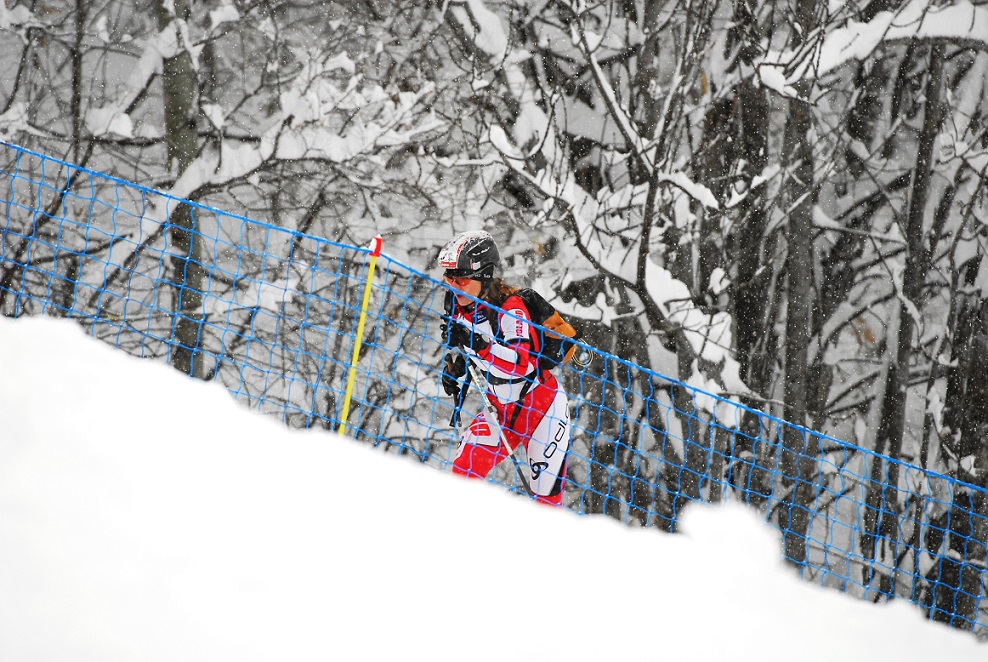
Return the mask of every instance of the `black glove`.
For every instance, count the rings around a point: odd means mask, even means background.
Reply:
[[[490,345],[489,341],[469,327],[457,322],[451,322],[448,327],[447,334],[447,344],[453,347],[471,348],[476,352],[481,352]]]
[[[444,370],[441,380],[442,386],[445,392],[449,396],[453,396],[457,395],[460,389],[460,385],[458,379],[466,373],[466,363],[465,359],[462,355],[452,356],[447,355],[444,362]]]

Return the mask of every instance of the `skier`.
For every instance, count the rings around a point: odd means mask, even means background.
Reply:
[[[442,325],[442,341],[459,352],[445,355],[442,385],[447,395],[462,398],[458,378],[466,376],[465,388],[472,375],[476,375],[497,420],[492,420],[484,410],[479,413],[462,436],[453,465],[453,473],[482,479],[520,445],[524,446],[529,460],[531,492],[539,502],[560,506],[570,439],[570,425],[567,397],[550,371],[539,366],[539,333],[527,322],[533,318],[517,290],[493,275],[500,264],[499,251],[491,235],[483,230],[458,234],[441,249],[439,259],[444,281],[452,292],[447,295],[447,323]],[[467,359],[476,369],[467,376]]]

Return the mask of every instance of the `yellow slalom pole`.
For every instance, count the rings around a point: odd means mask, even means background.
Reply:
[[[338,431],[340,435],[345,434],[356,370],[366,319],[366,315],[369,304],[376,262],[381,253],[383,238],[378,234],[373,240],[367,277],[361,305],[361,309],[356,334],[353,353],[349,368],[340,425]]]

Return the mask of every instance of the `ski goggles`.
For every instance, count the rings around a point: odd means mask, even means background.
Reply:
[[[459,287],[464,287],[474,280],[478,280],[478,275],[476,272],[464,270],[446,270],[443,275],[443,278],[448,282]]]
[[[444,278],[448,283],[456,286],[462,288],[466,287],[474,279],[467,277],[459,277],[444,275]]]
[[[487,281],[493,278],[494,265],[485,265],[478,269],[459,268],[445,269],[443,276],[449,282],[462,286],[466,285],[469,281]]]

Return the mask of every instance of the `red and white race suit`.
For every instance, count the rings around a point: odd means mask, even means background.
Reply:
[[[483,305],[469,311],[456,304],[453,317],[489,341],[490,345],[478,352],[471,349],[464,350],[488,388],[486,396],[496,412],[498,422],[490,421],[483,410],[472,422],[463,436],[453,464],[453,473],[483,479],[521,443],[528,455],[530,488],[538,501],[560,506],[570,437],[570,423],[567,399],[551,372],[538,368],[539,337],[529,324],[530,314],[520,296],[510,296],[503,306],[505,314]],[[499,421],[510,450],[500,440]]]

